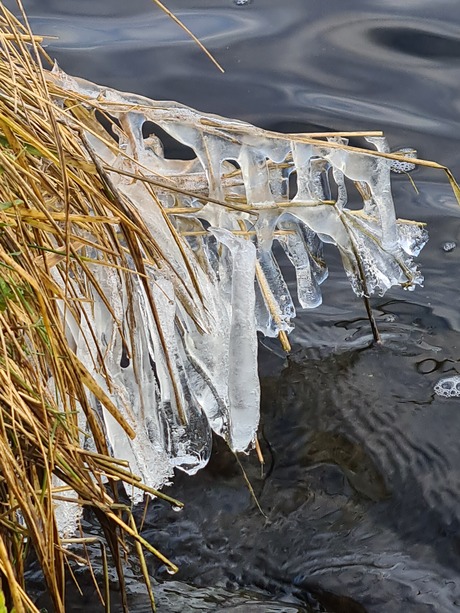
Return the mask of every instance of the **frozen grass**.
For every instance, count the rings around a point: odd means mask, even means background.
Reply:
[[[124,462],[115,460],[109,455],[106,438],[88,401],[89,391],[121,426],[129,437],[135,434],[106,394],[90,375],[69,344],[62,316],[81,321],[81,304],[99,291],[85,255],[89,247],[104,255],[104,266],[122,268],[125,257],[115,226],[123,233],[126,241],[142,245],[154,262],[161,261],[162,255],[140,221],[136,220],[113,198],[88,158],[74,131],[60,121],[41,67],[44,56],[31,32],[0,5],[0,177],[0,577],[7,600],[17,613],[36,610],[24,590],[24,568],[29,550],[34,549],[57,611],[64,611],[64,584],[66,552],[56,526],[55,503],[72,491],[75,504],[92,508],[100,523],[117,569],[123,592],[123,574],[120,546],[126,534],[143,546],[137,549],[142,562],[143,550],[158,553],[141,538],[133,521],[121,519],[131,512],[117,504],[117,483],[121,481],[164,497],[141,483]],[[88,433],[95,445],[94,451],[83,450],[78,415],[79,410],[87,416]],[[80,292],[78,298],[65,282],[70,277],[78,279]],[[79,121],[93,122],[90,112],[79,109]],[[56,476],[62,485],[53,491]],[[174,571],[174,564],[164,560]],[[139,254],[131,253],[135,262]]]
[[[177,220],[194,212],[210,204],[237,215],[233,235],[247,240],[257,234],[252,222],[263,210],[245,197],[241,187],[245,181],[239,170],[225,175],[234,193],[213,197],[208,186],[197,192],[174,182],[174,176],[154,178],[138,169],[152,199],[161,212],[169,241],[181,253],[187,272],[187,285],[158,241],[156,235],[127,197],[121,197],[111,177],[115,169],[105,166],[88,141],[88,134],[99,138],[114,155],[127,155],[98,123],[94,109],[113,118],[112,106],[62,87],[41,66],[49,61],[26,23],[17,21],[0,3],[0,351],[0,577],[7,604],[18,612],[37,611],[24,589],[24,573],[28,552],[35,551],[57,612],[64,611],[65,561],[73,555],[61,538],[56,521],[56,504],[91,508],[98,519],[116,567],[123,595],[123,544],[126,537],[133,543],[155,608],[144,558],[145,550],[159,557],[173,572],[177,568],[141,537],[128,507],[118,504],[117,487],[120,482],[181,506],[132,473],[126,460],[112,458],[103,425],[94,406],[105,412],[129,441],[136,437],[136,425],[114,401],[114,385],[103,360],[106,350],[90,316],[95,301],[102,304],[127,356],[134,352],[133,329],[123,326],[95,272],[102,268],[117,272],[129,303],[140,283],[154,317],[157,310],[146,270],[167,270],[182,312],[201,332],[205,308],[201,282],[189,260],[189,239],[206,235],[204,227],[185,228]],[[342,139],[354,134],[279,135],[264,132],[263,138],[325,148],[331,159],[335,150],[370,156],[368,152],[326,139]],[[431,162],[375,151],[371,155],[443,169],[459,199],[459,189],[448,169]],[[254,270],[267,306],[276,321],[277,305],[257,263]],[[175,381],[174,363],[162,334],[162,320],[155,320],[171,380]],[[78,355],[76,341],[80,333],[88,345],[92,344],[92,368]],[[224,131],[230,140],[241,136],[242,124],[214,125],[208,124],[208,130]],[[166,211],[156,191],[176,193],[175,211]],[[275,230],[281,242],[296,231],[289,227]],[[367,294],[365,275],[358,265],[362,293]],[[281,343],[289,347],[285,330],[278,325]],[[364,185],[357,186],[364,199],[370,197]],[[118,168],[119,176],[129,177],[129,171]],[[178,404],[179,421],[187,421]],[[315,203],[320,206],[337,204],[323,200]],[[222,244],[234,245],[227,234]],[[277,209],[294,205],[277,203]]]

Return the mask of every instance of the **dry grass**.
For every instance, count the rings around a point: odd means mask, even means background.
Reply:
[[[93,380],[68,343],[63,323],[63,312],[80,322],[82,300],[99,290],[85,256],[88,247],[98,250],[105,266],[114,266],[129,279],[132,273],[122,270],[126,252],[120,241],[132,246],[131,255],[139,271],[144,270],[139,248],[155,263],[163,260],[162,254],[133,211],[115,199],[88,159],[82,144],[68,125],[59,120],[40,64],[44,55],[28,27],[19,23],[4,7],[0,5],[0,404],[0,567],[1,586],[9,603],[19,613],[36,609],[24,590],[24,566],[28,552],[33,549],[38,559],[57,612],[64,611],[65,558],[67,554],[57,530],[53,499],[53,474],[77,494],[77,504],[91,507],[99,520],[116,565],[123,593],[123,574],[120,544],[125,534],[142,546],[137,549],[148,581],[142,552],[144,548],[157,555],[161,555],[140,537],[133,521],[123,522],[121,505],[117,504],[116,485],[118,481],[144,487],[122,462],[116,462],[109,455],[105,436],[88,402],[88,392],[94,394],[132,437],[133,432],[106,394]],[[97,450],[92,453],[83,451],[77,413],[80,409],[85,413]],[[76,297],[66,281],[70,277],[79,280],[80,296]],[[91,124],[95,119],[80,108],[79,120]],[[175,571],[173,563],[163,561]]]

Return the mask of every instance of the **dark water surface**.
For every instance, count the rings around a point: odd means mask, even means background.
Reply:
[[[460,288],[457,279],[460,251],[460,212],[442,172],[425,169],[413,172],[418,194],[404,175],[393,177],[394,191],[399,217],[427,221],[431,239],[419,258],[425,277],[425,287],[409,294],[397,289],[372,302],[384,337],[383,347],[369,347],[370,335],[362,304],[352,293],[335,253],[329,253],[330,277],[323,286],[323,306],[311,312],[299,312],[293,337],[293,354],[286,359],[273,342],[261,342],[262,414],[261,444],[267,463],[262,477],[256,455],[241,459],[265,515],[257,509],[233,456],[219,443],[209,467],[193,478],[180,474],[169,492],[185,502],[185,510],[177,514],[161,503],[150,504],[143,535],[181,566],[173,579],[152,560],[151,572],[160,581],[171,581],[158,589],[160,611],[290,612],[295,611],[444,613],[460,609],[460,401],[436,397],[432,388],[442,375],[460,373]],[[197,34],[227,70],[222,76],[176,26],[147,0],[85,2],[70,0],[31,0],[24,3],[36,32],[58,36],[47,48],[66,71],[113,87],[161,99],[174,99],[199,109],[246,120],[272,130],[384,130],[393,148],[413,146],[421,156],[448,165],[460,178],[460,13],[458,0],[353,1],[255,0],[239,7],[231,0],[170,0],[167,5]],[[147,611],[147,601],[132,579],[133,611]],[[75,600],[69,610],[98,610],[95,597],[86,595],[86,600]],[[441,248],[446,241],[457,241],[459,247],[448,253]]]

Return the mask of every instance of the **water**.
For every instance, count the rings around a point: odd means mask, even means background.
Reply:
[[[445,244],[460,242],[460,214],[447,183],[439,171],[419,168],[410,174],[420,192],[416,193],[404,172],[392,177],[398,216],[427,221],[431,239],[419,258],[425,278],[424,288],[409,294],[398,290],[372,302],[384,338],[383,347],[369,347],[370,333],[363,306],[352,293],[335,252],[326,255],[331,270],[320,308],[299,314],[292,338],[294,353],[286,360],[275,341],[265,339],[261,344],[262,410],[261,446],[267,463],[262,478],[256,455],[241,459],[266,518],[257,509],[233,456],[218,444],[210,465],[192,478],[180,474],[169,493],[186,503],[180,514],[157,502],[149,507],[143,535],[179,565],[180,571],[158,590],[165,599],[159,610],[202,611],[310,611],[319,600],[326,611],[410,612],[457,611],[460,603],[459,573],[460,411],[457,398],[444,398],[433,393],[436,382],[459,373],[458,250],[446,251]],[[199,109],[249,121],[265,128],[284,131],[384,129],[392,149],[415,148],[421,158],[435,159],[460,176],[460,149],[458,145],[460,32],[457,1],[362,1],[317,3],[293,0],[287,5],[276,0],[256,0],[241,7],[230,0],[171,1],[167,4],[203,41],[227,70],[222,76],[183,33],[146,0],[102,2],[26,1],[35,31],[60,36],[46,47],[68,72],[121,89],[161,99],[174,99]],[[136,613],[147,610],[145,597],[135,592],[135,577],[130,584]],[[74,610],[98,610],[92,597],[84,606],[75,594]],[[150,559],[150,570],[160,582],[171,578]]]

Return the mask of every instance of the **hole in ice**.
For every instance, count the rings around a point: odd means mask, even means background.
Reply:
[[[100,111],[96,109],[95,115],[96,119],[111,137],[118,143],[119,141],[119,137],[116,128],[114,131],[113,126],[121,130],[121,126],[119,120]]]
[[[349,210],[363,210],[363,194],[361,190],[366,188],[360,186],[360,189],[356,186],[354,182],[347,178],[345,178],[345,184],[348,196],[347,200],[347,204],[346,208]],[[368,195],[370,198],[370,193]]]
[[[122,351],[122,355],[120,361],[120,367],[122,368],[126,368],[130,366],[130,360],[128,356],[128,353],[125,347],[123,347]]]
[[[223,181],[227,182],[231,185],[237,183],[242,180],[241,175],[241,166],[236,160],[232,159],[225,159],[221,161],[220,171],[221,177]]]
[[[149,352],[149,361],[153,374],[154,378],[159,390],[161,390],[161,387],[160,382],[158,376],[156,364],[151,354]]]
[[[291,173],[291,169],[283,169],[281,173],[283,175],[281,180],[277,180],[272,177],[270,181],[270,190],[273,195],[274,201],[285,200],[289,198],[289,192],[290,188],[289,179]]]
[[[226,163],[230,164],[233,168],[227,168],[227,170],[226,174],[231,174],[235,170],[241,170],[241,167],[237,160],[231,159],[226,159],[222,161],[223,166]],[[225,166],[224,169],[225,171]]]
[[[163,147],[165,159],[191,160],[196,159],[196,155],[193,149],[181,143],[156,124],[150,121],[143,122],[142,128],[143,138],[146,139],[151,136],[156,136],[160,140]]]
[[[289,176],[288,191],[288,196],[291,201],[297,194],[298,190],[297,175],[297,171],[292,171]]]

